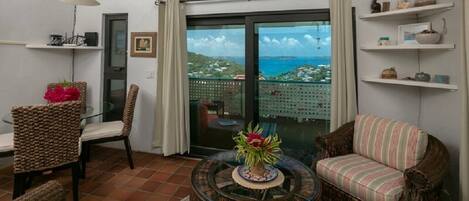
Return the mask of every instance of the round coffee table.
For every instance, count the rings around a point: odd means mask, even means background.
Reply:
[[[235,201],[246,200],[299,201],[312,201],[319,200],[320,188],[319,180],[311,170],[301,162],[287,156],[282,156],[276,167],[284,174],[285,178],[283,185],[266,190],[261,191],[252,189],[245,188],[233,181],[232,176],[233,170],[241,163],[236,160],[236,153],[233,151],[216,154],[205,159],[198,163],[192,173],[192,193],[190,197],[192,201]]]

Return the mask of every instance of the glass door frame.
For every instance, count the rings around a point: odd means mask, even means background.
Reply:
[[[128,14],[124,13],[117,14],[105,14],[104,17],[104,57],[103,80],[103,101],[110,102],[110,97],[111,99],[110,92],[111,88],[110,84],[112,79],[119,79],[124,80],[125,89],[124,90],[124,102],[125,102],[127,91],[127,82],[128,52]],[[125,21],[126,25],[125,42],[125,47],[126,51],[125,56],[125,72],[115,72],[112,68],[111,60],[112,56],[111,43],[112,35],[111,37],[112,31],[112,27],[111,23],[116,20]],[[109,118],[110,118],[108,114],[103,114],[103,121],[110,121]]]
[[[259,52],[258,47],[258,36],[255,32],[255,23],[282,22],[309,21],[330,21],[330,13],[329,9],[316,9],[314,10],[301,10],[279,11],[258,12],[244,13],[216,14],[187,16],[187,26],[209,26],[232,25],[245,25],[245,72],[246,76],[245,83],[245,124],[250,122],[259,123],[259,102],[257,98],[258,92],[258,81],[255,79],[259,76],[258,57]],[[214,148],[194,146],[191,145],[191,156],[207,156],[224,150]]]
[[[259,70],[259,37],[257,32],[256,34],[256,24],[261,23],[272,23],[291,22],[314,21],[330,21],[330,9],[317,9],[319,10],[303,11],[296,13],[290,13],[270,14],[247,16],[246,19],[246,36],[254,36],[246,38],[246,110],[246,122],[252,122],[256,124],[259,123],[259,100],[258,96],[259,90],[258,84]]]

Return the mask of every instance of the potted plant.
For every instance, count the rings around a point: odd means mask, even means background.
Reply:
[[[245,131],[241,131],[233,138],[236,144],[235,149],[237,153],[237,160],[244,159],[244,165],[250,169],[251,173],[260,177],[264,176],[266,169],[266,165],[270,165],[272,166],[276,164],[280,158],[281,152],[282,152],[280,148],[281,141],[278,134],[269,135],[267,138],[262,136],[263,129],[258,125],[256,127],[252,128],[251,122]]]
[[[70,84],[70,82],[65,81],[53,87],[49,87],[46,92],[44,96],[44,99],[48,101],[48,103],[56,103],[70,101],[74,101],[79,100],[80,96],[80,92],[78,88],[74,87]]]

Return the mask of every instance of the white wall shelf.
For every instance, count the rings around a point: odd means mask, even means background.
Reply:
[[[362,19],[368,20],[379,19],[398,19],[407,18],[410,16],[414,16],[418,15],[423,16],[427,16],[447,10],[452,8],[456,4],[452,3],[441,3],[439,4],[431,5],[419,7],[416,7],[405,9],[396,10],[378,13],[367,14],[360,17]]]
[[[394,51],[407,50],[448,50],[455,49],[455,44],[416,44],[414,45],[408,44],[404,45],[398,45],[386,46],[370,45],[366,45],[361,47],[362,50],[371,51],[383,51],[390,50]]]
[[[395,85],[411,86],[416,87],[430,88],[441,89],[451,90],[453,91],[458,90],[458,86],[457,85],[447,84],[434,83],[405,80],[385,79],[370,77],[362,77],[362,81],[374,83],[388,84]]]
[[[86,46],[74,46],[76,47],[69,46],[71,47],[63,46],[51,46],[40,44],[28,44],[27,43],[26,48],[35,49],[55,49],[72,50],[103,50],[103,48],[102,47]]]

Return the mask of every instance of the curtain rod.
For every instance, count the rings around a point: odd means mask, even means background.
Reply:
[[[211,3],[220,2],[237,1],[252,1],[250,0],[178,0],[182,3]],[[166,3],[167,0],[156,0],[155,3],[155,5],[163,4]]]

